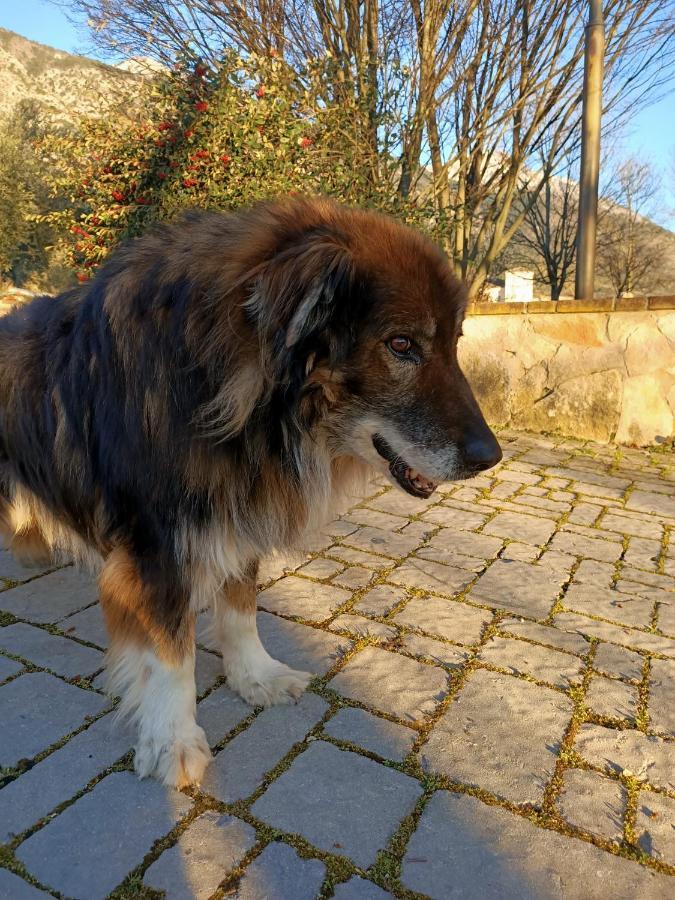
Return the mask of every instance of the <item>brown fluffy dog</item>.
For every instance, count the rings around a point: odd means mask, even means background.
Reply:
[[[229,216],[199,212],[120,248],[89,285],[55,298],[38,298],[0,321],[0,523],[7,543],[20,556],[31,558],[64,551],[100,570],[100,596],[112,642],[108,662],[112,691],[122,696],[122,710],[137,724],[136,770],[178,785],[199,780],[210,756],[204,733],[195,722],[194,629],[196,611],[210,605],[229,683],[251,704],[273,704],[299,696],[309,677],[270,658],[255,631],[257,561],[274,550],[302,545],[303,537],[329,513],[332,497],[372,466],[414,496],[428,496],[440,480],[465,478],[496,463],[502,455],[458,366],[456,351],[466,298],[441,252],[425,238],[390,219],[319,200],[294,199]]]

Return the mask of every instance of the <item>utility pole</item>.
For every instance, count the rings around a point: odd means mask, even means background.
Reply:
[[[594,294],[596,241],[602,102],[602,89],[605,39],[602,0],[589,0],[589,19],[585,31],[585,55],[583,97],[580,192],[575,291],[575,299],[592,299]]]

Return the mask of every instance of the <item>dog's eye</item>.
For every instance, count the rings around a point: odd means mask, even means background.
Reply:
[[[386,342],[389,349],[397,356],[406,356],[410,353],[412,346],[412,341],[408,338],[404,336],[394,336]]]

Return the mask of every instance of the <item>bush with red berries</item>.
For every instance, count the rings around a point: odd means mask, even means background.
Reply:
[[[357,131],[360,118],[346,104],[327,101],[323,65],[318,62],[299,76],[279,57],[252,57],[244,61],[232,54],[225,57],[217,72],[201,64],[189,69],[182,66],[146,85],[124,116],[116,112],[82,122],[76,133],[49,137],[41,149],[54,193],[67,198],[62,209],[49,217],[58,222],[65,239],[67,255],[79,279],[86,280],[120,240],[137,235],[154,222],[173,218],[184,208],[197,207],[227,210],[291,192],[324,193],[343,201],[386,208],[396,205],[393,176],[381,173],[394,160],[373,160],[369,141]],[[419,211],[402,210],[408,219]]]

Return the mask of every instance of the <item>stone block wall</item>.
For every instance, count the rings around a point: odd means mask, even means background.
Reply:
[[[469,308],[460,345],[460,360],[489,421],[494,425],[567,435],[580,438],[642,446],[675,440],[675,296],[611,300],[473,304]]]

